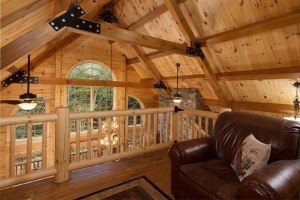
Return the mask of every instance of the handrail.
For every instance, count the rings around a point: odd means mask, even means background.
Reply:
[[[73,120],[89,118],[111,117],[125,116],[128,115],[138,115],[156,113],[157,111],[162,112],[170,112],[174,111],[174,107],[167,107],[165,108],[154,108],[142,109],[124,110],[120,110],[104,111],[100,111],[92,112],[94,111],[88,112],[74,112],[70,113],[70,119]]]
[[[174,107],[169,107],[165,108],[155,108],[128,110],[102,111],[90,112],[70,113],[68,108],[57,108],[56,113],[50,114],[33,115],[4,117],[0,118],[0,126],[10,126],[10,142],[9,177],[0,179],[0,188],[6,187],[49,176],[55,175],[55,182],[59,183],[68,180],[70,171],[127,157],[161,149],[166,148],[175,140],[179,141],[201,137],[209,135],[210,130],[211,131],[218,114],[205,111],[186,109],[181,112],[175,112]],[[16,125],[21,124],[27,124],[27,133],[32,132],[33,123],[43,122],[43,136],[42,148],[44,149],[42,155],[42,167],[38,170],[33,170],[31,158],[33,154],[26,154],[27,163],[21,163],[22,166],[26,165],[25,174],[15,175],[16,167],[15,156],[16,150],[15,139]],[[55,156],[56,163],[54,168],[46,162],[48,157],[46,149],[48,137],[49,124],[52,131],[55,128],[55,141],[53,147],[57,155],[48,154],[51,159]],[[82,142],[80,129],[81,119],[87,124],[87,134],[82,137],[86,139]],[[104,145],[101,141],[107,138],[111,138],[111,134],[116,134],[117,139],[115,143],[112,142]],[[80,150],[82,143],[87,148],[86,155],[86,159],[80,159]],[[76,126],[76,135],[70,133],[70,124],[71,120],[75,120]],[[70,144],[75,151],[75,161],[70,162],[70,159],[74,153],[70,152]],[[27,152],[33,150],[33,141],[27,143]],[[133,124],[129,129],[128,124],[129,117],[133,117]],[[137,116],[141,116],[140,119],[141,124],[137,124]],[[96,122],[97,130],[93,129],[93,122]],[[102,125],[104,121],[106,125],[104,129]],[[32,140],[30,134],[27,140]],[[71,138],[76,140],[72,142]],[[96,152],[94,147],[98,148]]]
[[[19,116],[1,117],[0,120],[0,126],[5,125],[23,124],[31,123],[46,122],[44,121],[50,122],[55,121],[57,118],[57,114],[36,114],[34,115],[27,115]]]

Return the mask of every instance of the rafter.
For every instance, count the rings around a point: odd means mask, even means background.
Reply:
[[[231,107],[231,105],[224,90],[228,93],[230,91],[226,88],[221,88],[211,68],[210,64],[207,60],[206,58],[210,56],[205,52],[205,57],[203,60],[199,57],[196,59],[199,65],[202,69],[208,81],[212,87],[215,93],[220,100],[222,105],[227,107]],[[195,38],[195,36],[185,18],[181,10],[175,0],[165,0],[165,2],[167,6],[170,11],[172,16],[177,22],[177,23],[180,29],[184,34],[187,37],[186,40],[192,40],[192,42]]]
[[[199,79],[204,79],[205,77],[205,75],[203,74],[195,74],[193,75],[178,76],[179,81],[180,80],[184,80]],[[171,76],[167,77],[163,77],[162,79],[163,81],[172,80],[176,80],[177,78],[177,76]]]
[[[232,72],[218,73],[216,74],[217,80],[222,81],[229,81],[250,80],[254,80],[275,79],[288,79],[295,78],[295,79],[300,77],[300,66],[296,66],[298,67],[291,67],[285,68],[287,67],[281,68],[264,69],[258,70],[252,70],[242,71]]]
[[[126,87],[145,88],[153,88],[153,84],[151,83],[133,82],[113,81],[105,81],[93,80],[75,79],[61,78],[43,77],[39,77],[39,84],[61,85],[68,85],[87,86],[107,86],[118,87]]]
[[[285,104],[269,103],[253,102],[235,101],[231,101],[231,103],[233,107],[233,109],[237,110],[241,109],[248,110],[252,110],[265,112],[282,113],[293,113],[294,110],[294,106],[291,104]],[[200,102],[203,103],[204,105],[211,106],[215,106],[220,105],[220,101],[216,99],[204,99]]]
[[[126,28],[126,29],[130,30],[134,30],[139,28],[140,27],[141,27],[147,23],[153,20],[159,16],[167,11],[168,11],[168,10],[165,4],[161,4],[163,5],[159,6],[153,11],[149,13],[145,16],[140,19]]]
[[[25,56],[35,50],[41,47],[49,42],[64,32],[63,30],[57,32],[52,29],[47,22],[46,22],[33,30],[22,36],[10,43],[1,48],[1,70],[5,70],[7,69],[20,60]],[[97,3],[98,6],[90,6],[91,2],[88,0],[80,2],[80,6],[88,13],[92,13],[93,14],[100,9],[104,5],[110,1],[108,0],[104,0],[100,2],[102,3]]]
[[[1,29],[3,29],[7,26],[17,21],[18,20],[22,19],[26,19],[29,14],[41,7],[49,2],[49,0],[36,0],[31,4],[23,8],[22,9],[7,16],[4,16],[1,20]]]
[[[148,58],[144,55],[144,53],[141,48],[138,47],[134,45],[132,45],[132,47],[137,56],[140,60],[145,68],[145,69],[151,76],[156,82],[158,82],[160,81],[162,77],[160,73],[157,69],[153,62]]]
[[[230,103],[232,103],[233,109],[238,109],[251,110],[267,112],[280,113],[292,113],[294,109],[294,106],[291,104],[284,104],[268,103],[250,102],[234,101]]]
[[[196,37],[195,37],[193,32],[188,23],[177,3],[176,0],[164,0],[165,3],[168,9],[180,30],[188,42],[189,43],[191,43],[195,41]]]
[[[162,57],[167,56],[173,54],[172,52],[164,51],[155,51],[157,52],[153,52],[145,55],[145,57],[147,57],[149,59],[153,59]],[[136,64],[134,63],[139,63],[140,61],[140,59],[138,58],[131,58],[133,59],[128,59],[126,63],[127,65]]]
[[[163,4],[161,5],[154,9],[155,10],[147,14],[138,20],[134,23],[128,26],[126,29],[130,30],[134,30],[142,26],[158,17],[168,11],[167,5]],[[177,0],[177,4],[178,2],[179,4],[184,2],[187,0]]]
[[[187,46],[186,44],[180,44],[157,38],[145,35],[131,31],[123,29],[116,27],[111,24],[103,22],[97,22],[101,25],[101,30],[100,34],[85,31],[69,27],[66,29],[68,30],[76,33],[93,37],[97,37],[115,41],[126,42],[131,44],[160,50],[165,51],[171,51],[180,54],[186,54]]]
[[[54,4],[53,15],[54,16],[55,16],[65,10],[69,10],[68,9],[71,5],[72,4],[72,0],[55,0]]]
[[[227,41],[242,37],[267,31],[298,23],[300,22],[300,9],[298,9],[293,11],[289,12],[273,17],[249,24],[233,29],[223,32],[202,38],[197,40],[202,46],[206,45],[210,45]]]

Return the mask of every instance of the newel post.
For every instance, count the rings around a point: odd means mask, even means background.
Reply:
[[[171,129],[172,139],[174,141],[178,141],[179,125],[180,124],[179,121],[179,114],[180,116],[179,112],[173,112],[172,115],[172,131]]]
[[[69,172],[70,152],[70,125],[69,112],[69,108],[68,108],[62,107],[64,108],[57,108],[56,111],[58,117],[57,118],[55,129],[55,166],[57,170],[57,173],[56,173],[54,182],[57,183],[65,182],[65,181],[69,180],[70,176]]]

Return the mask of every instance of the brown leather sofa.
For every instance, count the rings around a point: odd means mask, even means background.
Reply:
[[[196,139],[174,143],[169,150],[169,155],[171,163],[171,191],[176,199],[300,199],[300,123],[295,121],[290,121],[282,119],[246,113],[234,112],[225,112],[220,115],[215,124],[213,137]],[[272,145],[270,157],[267,165],[255,171],[240,182],[230,165],[238,148],[243,140],[251,133],[260,141]]]

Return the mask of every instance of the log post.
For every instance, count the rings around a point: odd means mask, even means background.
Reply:
[[[174,140],[174,142],[179,140],[178,136],[179,130],[179,115],[181,115],[177,112],[173,112],[172,115],[172,123],[171,128],[172,126],[171,135],[171,140]]]
[[[70,149],[70,127],[69,112],[69,108],[57,108],[56,112],[57,114],[57,119],[55,129],[55,166],[57,170],[57,174],[56,172],[54,183],[61,183],[66,181],[69,180],[70,176],[69,171]]]

